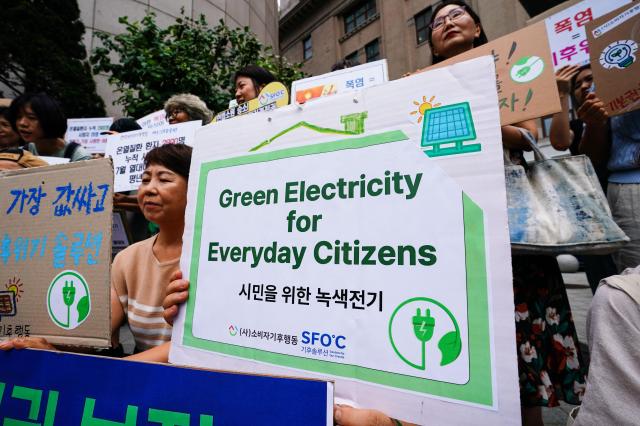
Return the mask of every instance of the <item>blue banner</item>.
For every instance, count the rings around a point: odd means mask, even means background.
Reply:
[[[46,426],[128,426],[151,425],[175,426],[264,425],[300,424],[309,425],[327,425],[333,419],[327,419],[329,386],[327,382],[217,372],[91,356],[31,350],[0,352],[0,424],[7,426],[41,425]]]

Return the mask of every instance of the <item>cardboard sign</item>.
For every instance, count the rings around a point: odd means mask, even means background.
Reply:
[[[154,129],[160,127],[168,126],[169,124],[166,118],[166,113],[163,109],[149,114],[135,121],[144,129]]]
[[[106,156],[111,157],[113,161],[115,178],[113,191],[118,192],[137,190],[141,180],[141,176],[144,170],[144,158],[147,152],[156,147],[166,144],[181,144],[192,145],[195,130],[201,127],[201,121],[197,120],[178,124],[127,132],[109,136],[106,151]]]
[[[83,146],[88,153],[93,154],[104,154],[107,141],[107,135],[100,134],[108,130],[113,122],[113,117],[104,117],[102,118],[79,118],[67,120],[67,131],[65,135],[65,140],[69,142],[76,142]]]
[[[212,121],[216,122],[229,119],[237,116],[264,111],[270,111],[289,104],[289,95],[286,87],[281,82],[273,82],[268,84],[263,88],[258,97],[247,102],[228,109],[217,114]]]
[[[313,377],[336,380],[336,401],[377,409],[399,419],[422,424],[516,424],[520,421],[508,228],[506,214],[503,158],[493,58],[487,56],[305,105],[304,109],[289,105],[263,117],[257,115],[238,118],[198,130],[191,167],[181,269],[191,283],[189,301],[174,325],[170,359],[176,363],[269,374]]]
[[[0,362],[5,368],[0,369],[0,418],[5,425],[41,424],[48,425],[195,425],[204,426],[223,425],[293,425],[332,426],[332,384],[327,382],[218,372],[92,356],[31,350],[0,352]],[[167,386],[182,389],[177,392],[167,390]]]
[[[0,231],[0,337],[43,336],[53,344],[105,347],[110,345],[110,288],[112,189],[113,173],[110,160],[101,159],[40,168],[3,172],[0,176],[0,211],[3,215]]]
[[[630,2],[630,0],[584,0],[545,19],[545,23],[550,47],[554,70],[569,65],[586,65],[589,61],[589,43],[586,36],[585,27],[588,23],[614,9]]]
[[[343,93],[355,90],[374,86],[388,81],[388,70],[386,58],[381,60],[372,62],[361,65],[332,72],[317,76],[310,77],[293,82],[291,89],[293,95],[290,103],[294,103],[302,104],[310,100],[339,93]]]
[[[591,49],[590,56],[596,94],[603,102],[608,113],[613,116],[635,110],[640,108],[640,68],[638,47],[640,46],[640,3],[634,2],[629,5],[624,6],[594,21],[587,26],[587,34]]]
[[[449,59],[427,69],[440,67],[486,55],[493,55],[496,69],[496,80],[499,101],[500,121],[502,125],[507,125],[552,114],[561,111],[561,107],[553,70],[550,64],[550,55],[544,23],[540,22],[504,36],[487,44],[478,47]]]

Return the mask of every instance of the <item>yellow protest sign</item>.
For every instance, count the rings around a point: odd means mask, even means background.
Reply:
[[[216,122],[232,118],[236,116],[264,111],[272,110],[289,104],[289,96],[287,88],[281,82],[272,82],[265,86],[260,93],[257,98],[228,109],[219,113],[215,116],[213,121]]]

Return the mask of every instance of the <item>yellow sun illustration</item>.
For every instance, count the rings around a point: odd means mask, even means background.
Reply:
[[[15,295],[16,299],[18,301],[24,292],[22,288],[23,284],[21,283],[19,278],[13,277],[5,286],[8,291],[12,291]]]
[[[417,123],[421,123],[421,122],[426,111],[432,108],[441,106],[441,103],[433,103],[435,96],[431,96],[431,97],[427,102],[426,96],[422,96],[422,103],[413,100],[413,104],[417,106],[417,110],[409,112],[412,115],[419,114],[418,118]]]

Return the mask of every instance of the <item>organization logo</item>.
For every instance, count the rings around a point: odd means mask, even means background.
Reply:
[[[635,62],[635,54],[638,50],[638,46],[636,42],[632,40],[618,40],[608,45],[602,52],[599,58],[600,64],[606,69],[614,69],[612,68],[625,69]]]
[[[90,302],[90,294],[89,287],[84,277],[77,272],[70,270],[66,270],[57,275],[50,284],[47,294],[47,302],[48,312],[51,319],[57,326],[66,330],[71,330],[76,328],[82,324],[88,317],[91,309]]]
[[[398,305],[391,315],[389,322],[389,337],[391,346],[398,357],[406,364],[413,368],[420,370],[427,370],[427,357],[439,356],[434,347],[437,338],[437,348],[440,353],[437,363],[429,361],[430,365],[444,366],[455,362],[461,354],[462,344],[458,322],[449,309],[444,305],[436,300],[424,297],[417,297],[407,300]]]
[[[228,331],[229,331],[230,336],[236,336],[238,332],[238,328],[233,325],[229,325]]]
[[[265,105],[275,102],[280,99],[285,95],[285,91],[283,90],[279,90],[274,93],[265,92],[260,94],[259,98],[258,98],[260,105],[264,106]]]
[[[345,336],[327,333],[312,331],[303,331],[301,337],[302,337],[301,342],[306,345],[316,345],[318,344],[325,348],[335,348],[340,350],[344,350],[347,348]]]
[[[524,56],[517,61],[510,69],[510,76],[513,81],[519,83],[526,83],[534,80],[542,74],[545,65],[543,59],[537,56]]]

